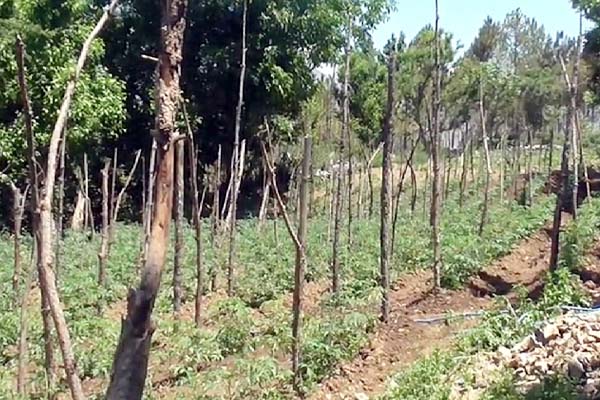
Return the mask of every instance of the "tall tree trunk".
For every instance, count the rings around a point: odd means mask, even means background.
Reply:
[[[391,236],[391,247],[390,254],[394,255],[395,245],[396,229],[399,212],[401,195],[404,189],[404,183],[406,174],[410,166],[411,166],[415,151],[420,141],[420,136],[414,143],[405,164],[402,169],[400,178],[399,178],[397,194],[395,200],[393,197],[393,189],[392,192],[392,199],[390,204],[394,207]],[[393,141],[393,136],[391,140]]]
[[[341,216],[343,207],[342,188],[344,177],[343,164],[341,155],[343,155],[344,141],[342,134],[339,141],[339,150],[340,158],[338,162],[337,180],[336,185],[335,199],[334,222],[333,231],[332,254],[331,272],[332,274],[332,293],[337,294],[340,288],[340,270],[339,249]]]
[[[85,200],[84,223],[84,231],[87,235],[87,231],[88,227],[92,226],[91,231],[93,231],[93,221],[94,220],[90,221],[90,213],[91,205],[90,207],[89,188],[89,183],[88,164],[87,153],[84,153],[83,170],[83,192]]]
[[[20,37],[17,37],[16,48],[18,72],[18,78],[23,106],[26,136],[28,151],[28,171],[31,188],[31,202],[30,207],[34,233],[38,228],[39,211],[38,207],[40,194],[38,179],[39,173],[38,168],[36,143],[33,128],[33,116],[28,91],[25,61],[25,47]],[[46,381],[47,387],[53,391],[56,373],[56,368],[51,331],[52,329],[52,320],[48,303],[48,298],[47,287],[40,285],[41,303],[41,310],[43,325]],[[38,276],[41,266],[41,261],[36,258],[36,263],[38,271]]]
[[[106,267],[108,255],[109,231],[109,177],[111,160],[107,159],[101,172],[102,176],[102,216],[101,239],[101,246],[100,251],[98,254],[99,267],[98,274],[98,283],[102,288],[106,283]],[[113,170],[113,176],[117,172]]]
[[[528,183],[527,187],[528,199],[527,197],[528,206],[532,207],[533,203],[533,174],[532,170],[533,160],[533,138],[532,134],[531,129],[528,129],[528,143],[529,141],[528,149],[529,149],[527,165],[527,179]]]
[[[243,0],[243,5],[241,67],[239,82],[238,101],[236,109],[236,113],[234,139],[234,166],[232,173],[234,177],[233,182],[233,188],[230,209],[229,243],[227,281],[227,291],[229,296],[232,296],[234,291],[234,277],[236,222],[237,216],[237,188],[239,185],[239,179],[238,174],[241,174],[239,160],[241,160],[240,143],[241,117],[244,99],[244,88],[246,68],[246,54],[247,50],[246,41],[247,11],[247,0]]]
[[[557,195],[554,213],[553,224],[551,235],[550,271],[557,270],[560,245],[560,230],[563,204],[563,200],[568,198],[569,192],[569,182],[570,178],[569,165],[569,160],[570,146],[572,143],[572,131],[574,126],[573,121],[574,106],[573,97],[574,89],[570,81],[563,58],[560,54],[559,57],[566,85],[569,90],[571,97],[567,109],[567,114],[565,126],[565,134],[561,162],[561,190]],[[576,209],[576,203],[574,203],[572,208]],[[572,149],[575,153],[577,149]],[[578,183],[575,181],[575,185]]]
[[[348,204],[348,236],[347,238],[348,248],[350,248],[352,244],[352,211],[353,207],[352,200],[352,189],[353,185],[351,140],[350,125],[350,95],[349,91],[350,69],[350,61],[352,26],[351,19],[348,18],[347,33],[345,48],[345,61],[343,91],[343,113],[342,117],[343,131],[343,135],[347,143],[347,156],[348,168],[347,172],[348,184],[347,190]],[[343,157],[343,153],[340,153],[340,157]]]
[[[175,248],[173,270],[173,312],[177,315],[180,311],[183,294],[182,271],[182,266],[184,254],[184,235],[182,223],[183,223],[184,203],[184,142],[180,139],[175,146],[175,156],[176,160],[175,167],[175,186],[174,195],[175,199],[174,216]]]
[[[198,198],[199,193],[198,186],[198,163],[193,134],[184,102],[182,107],[187,130],[187,147],[189,175],[190,184],[192,195],[192,219],[195,231],[196,251],[196,283],[195,306],[195,311],[194,320],[197,327],[200,328],[202,315],[201,313],[204,285],[204,270],[203,259],[202,232],[201,215],[205,197],[208,187],[204,188],[201,201]]]
[[[302,372],[300,368],[302,361],[300,349],[302,344],[302,307],[305,275],[307,264],[306,245],[308,218],[308,187],[310,179],[310,174],[312,154],[312,143],[311,136],[304,136],[304,150],[302,166],[302,178],[300,184],[300,191],[299,219],[296,249],[296,259],[294,277],[293,308],[292,333],[293,340],[292,345],[292,367],[294,375],[294,388],[296,392],[300,394],[302,389]]]
[[[34,239],[30,260],[30,266],[27,272],[25,284],[20,302],[20,321],[18,349],[17,389],[18,395],[25,397],[26,395],[27,372],[28,356],[28,325],[29,320],[28,315],[29,299],[33,281],[35,268],[35,261],[36,245]]]
[[[259,210],[258,218],[258,222],[259,230],[262,226],[266,218],[267,212],[268,203],[270,191],[270,181],[268,178],[266,167],[263,160],[263,180],[262,197]]]
[[[442,262],[440,242],[439,222],[440,208],[440,179],[439,148],[440,134],[439,130],[441,83],[440,49],[439,26],[439,11],[438,0],[435,0],[436,15],[435,20],[435,71],[434,75],[435,79],[433,95],[433,136],[431,153],[433,168],[431,209],[430,222],[432,229],[433,262],[434,282],[434,288],[441,288],[441,266]]]
[[[330,242],[332,238],[333,227],[335,219],[334,216],[336,208],[336,194],[337,172],[335,168],[333,168],[333,162],[331,162],[330,171],[331,172],[330,179],[330,185],[329,189],[330,195],[329,207],[328,218],[328,242]]]
[[[362,219],[363,215],[363,176],[364,168],[363,166],[360,162],[358,165],[358,190],[357,209],[357,213],[356,211],[357,218]]]
[[[459,187],[460,185],[459,192],[459,207],[461,208],[463,207],[466,188],[467,184],[468,174],[468,170],[467,149],[472,147],[472,141],[471,137],[467,138],[465,133],[464,139],[464,143],[461,158],[462,168],[461,177]],[[468,122],[467,124],[466,133],[468,133]]]
[[[505,180],[505,166],[506,162],[505,151],[505,145],[506,137],[504,132],[502,132],[500,141],[501,151],[500,177],[500,201],[502,205],[504,202]]]
[[[551,127],[550,132],[550,137],[548,163],[548,171],[549,175],[552,171],[553,165],[553,160],[554,140],[555,131],[554,127]]]
[[[64,201],[65,175],[66,142],[67,129],[65,124],[65,128],[63,131],[60,147],[60,157],[58,175],[58,197],[57,202],[58,202],[56,222],[57,222],[56,226],[55,251],[55,269],[57,277],[58,277],[60,271],[61,243],[63,237],[64,231],[63,227]]]
[[[33,223],[37,244],[37,252],[40,286],[45,288],[46,294],[45,298],[48,303],[57,334],[60,348],[62,353],[64,369],[73,400],[83,400],[84,396],[72,347],[71,339],[57,289],[53,265],[54,259],[52,206],[56,173],[56,160],[60,138],[63,131],[77,82],[85,63],[92,42],[102,29],[117,6],[117,1],[113,0],[83,44],[75,69],[66,87],[62,103],[50,139],[43,197],[39,199],[36,195],[35,209],[39,211],[33,215]],[[20,50],[20,58],[22,63],[23,48],[21,43]],[[35,153],[30,153],[34,163]]]
[[[483,93],[484,93],[483,86],[483,76],[482,74],[480,85],[480,94],[479,109],[481,124],[483,145],[485,160],[485,174],[486,172],[485,180],[484,199],[480,223],[478,233],[480,237],[483,233],[484,227],[487,222],[489,205],[490,183],[492,171],[489,147],[489,141],[487,131],[487,124],[484,106]]]
[[[369,219],[371,219],[373,215],[374,203],[374,190],[372,176],[372,164],[367,165],[367,173],[369,192]]]
[[[387,102],[383,133],[383,158],[381,200],[380,247],[380,283],[382,292],[381,311],[380,318],[382,322],[387,323],[389,319],[389,293],[390,287],[389,266],[391,259],[391,252],[390,231],[392,219],[391,207],[392,205],[392,191],[391,182],[392,168],[393,136],[392,129],[393,125],[394,95],[395,52],[396,43],[394,43],[394,47],[388,56],[388,75]]]
[[[417,200],[418,190],[416,176],[412,163],[410,163],[409,166],[411,174],[411,184],[412,188],[411,205],[411,216],[415,217],[414,216],[415,209]]]
[[[155,135],[157,142],[157,156],[156,203],[148,251],[139,287],[129,291],[126,317],[122,322],[121,332],[114,358],[110,380],[106,396],[107,400],[138,400],[142,397],[147,371],[150,350],[151,338],[155,328],[151,316],[157,296],[169,241],[169,230],[172,213],[174,169],[174,155],[177,113],[180,96],[180,73],[187,4],[187,0],[161,0],[161,42],[159,54],[159,88],[157,116],[157,131]]]
[[[148,176],[147,199],[145,205],[143,227],[144,227],[144,237],[141,261],[140,266],[145,264],[148,252],[151,233],[153,212],[154,208],[154,189],[156,185],[156,161],[158,150],[158,146],[155,139],[152,139],[152,144],[148,172]]]
[[[19,297],[19,283],[22,274],[21,255],[21,237],[23,214],[24,216],[25,203],[29,186],[22,192],[14,183],[11,179],[0,173],[0,180],[5,179],[10,186],[13,197],[12,213],[13,225],[13,268],[12,285],[15,304],[17,304]]]
[[[211,227],[211,246],[216,249],[220,244],[220,240],[217,239],[220,235],[220,201],[221,179],[221,157],[222,155],[221,146],[219,144],[216,163],[214,168],[215,172],[213,192],[213,203]],[[211,290],[215,292],[217,285],[217,266],[216,262],[211,270]]]

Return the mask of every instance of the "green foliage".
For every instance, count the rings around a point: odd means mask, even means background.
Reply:
[[[492,260],[500,257],[510,252],[514,245],[540,228],[547,219],[551,209],[552,203],[551,198],[541,198],[531,207],[525,207],[514,204],[497,205],[491,208],[489,221],[484,230],[484,234],[479,236],[477,230],[477,220],[480,216],[470,208],[451,210],[451,224],[446,223],[443,229],[442,246],[444,257],[444,266],[442,280],[444,286],[452,288],[459,288],[469,278]]]
[[[411,368],[397,375],[394,379],[391,390],[381,398],[384,400],[420,400],[424,399],[439,400],[450,400],[450,383],[446,377],[457,364],[457,360],[453,358],[451,354],[447,353],[436,352],[432,355],[416,362]]]
[[[77,0],[62,2],[58,8],[51,0],[36,0],[32,1],[14,1],[12,9],[0,21],[0,85],[4,88],[0,97],[0,162],[10,167],[9,173],[16,178],[22,178],[16,171],[21,171],[25,163],[25,146],[20,96],[16,76],[15,39],[17,34],[22,35],[27,51],[26,59],[30,97],[35,119],[35,134],[42,149],[48,142],[63,96],[66,84],[72,73],[83,42],[89,33],[98,15],[98,10],[91,3]],[[96,148],[108,138],[114,138],[122,133],[125,116],[125,87],[123,82],[111,75],[103,64],[104,46],[101,40],[97,39],[92,46],[85,69],[79,80],[69,116],[68,137],[71,157],[78,159],[84,151]]]
[[[303,362],[301,366],[304,384],[308,387],[321,381],[340,361],[352,358],[365,344],[367,340],[366,334],[374,328],[375,316],[354,312],[346,315],[340,315],[326,320],[309,320],[305,327],[305,337],[302,348]]]
[[[250,340],[252,323],[249,309],[245,306],[243,302],[236,298],[232,298],[218,302],[216,309],[212,318],[217,322],[220,326],[216,339],[222,349],[223,355],[228,355],[237,353],[243,350]]]
[[[570,223],[562,237],[561,250],[559,256],[559,260],[560,266],[575,272],[579,271],[582,265],[584,250],[589,248],[596,240],[598,236],[597,232],[600,225],[600,199],[592,198],[583,205],[579,210],[577,220]]]
[[[541,385],[536,387],[532,390],[525,394],[519,393],[516,388],[515,384],[514,377],[508,373],[504,373],[491,387],[487,388],[481,399],[484,400],[576,400],[580,398],[574,385],[565,378],[549,377],[543,381]]]

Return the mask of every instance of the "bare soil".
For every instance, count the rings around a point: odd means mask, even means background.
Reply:
[[[387,379],[403,367],[431,353],[436,349],[446,348],[453,344],[457,333],[476,323],[472,320],[462,319],[457,322],[447,323],[423,323],[416,320],[454,313],[458,314],[488,309],[492,306],[494,296],[514,297],[514,289],[518,286],[525,286],[532,297],[536,297],[543,287],[543,278],[548,268],[550,237],[545,229],[519,244],[511,253],[488,266],[462,290],[431,293],[432,276],[430,271],[417,273],[400,280],[391,293],[392,306],[389,324],[380,324],[371,338],[369,346],[363,349],[355,359],[343,365],[313,393],[308,398],[312,400],[323,399],[342,399],[373,398],[385,391]]]

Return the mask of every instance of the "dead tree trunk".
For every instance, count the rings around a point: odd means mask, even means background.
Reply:
[[[34,239],[30,260],[30,266],[26,276],[27,276],[20,302],[20,328],[18,347],[18,359],[17,382],[17,391],[22,397],[26,397],[27,370],[28,358],[28,329],[29,325],[28,310],[30,293],[32,289],[33,277],[34,279],[36,245]]]
[[[557,194],[552,226],[551,237],[550,271],[555,271],[558,267],[558,261],[560,245],[560,231],[562,215],[563,199],[568,199],[570,174],[569,169],[569,155],[570,151],[571,137],[573,126],[573,103],[569,101],[567,109],[567,115],[565,127],[565,136],[563,146],[561,162],[561,189]],[[571,90],[570,78],[566,72],[566,68],[561,55],[560,60],[562,67],[567,88]],[[572,207],[576,207],[575,203]]]
[[[27,194],[29,187],[28,187],[22,192],[9,177],[0,173],[0,181],[4,180],[7,182],[11,190],[13,197],[12,217],[13,219],[13,274],[12,281],[13,293],[15,304],[18,302],[19,294],[19,283],[22,274],[21,257],[21,234],[22,222]]]
[[[262,197],[259,210],[258,219],[258,223],[259,231],[263,225],[266,218],[267,213],[267,209],[270,191],[271,184],[267,173],[267,169],[264,159],[263,162],[263,180]]]
[[[336,193],[337,173],[338,173],[334,167],[334,162],[330,160],[330,181],[329,190],[330,198],[329,202],[328,223],[328,242],[330,242],[332,238],[333,227],[335,210],[336,210]]]
[[[214,168],[215,172],[213,192],[213,204],[211,230],[211,246],[216,249],[220,245],[220,241],[217,239],[220,234],[220,201],[221,179],[221,147],[219,144],[216,164]],[[211,290],[215,292],[217,285],[217,266],[216,262],[211,270]]]
[[[37,152],[35,138],[33,130],[33,116],[28,91],[25,62],[25,50],[24,45],[20,37],[17,37],[16,48],[18,72],[18,78],[23,106],[25,125],[25,130],[27,137],[29,178],[31,187],[31,205],[30,203],[33,232],[37,231],[39,223],[39,210],[38,206],[40,196],[38,178],[39,173],[37,160],[36,156]],[[48,299],[48,289],[45,285],[40,285],[41,299],[41,310],[43,325],[45,360],[46,384],[52,390],[54,386],[56,372],[56,368],[51,331],[53,323],[50,314]],[[39,276],[42,265],[40,260],[36,258],[36,263]]]
[[[342,117],[343,131],[343,136],[347,142],[347,156],[348,168],[347,172],[348,184],[347,190],[348,198],[348,248],[350,248],[352,244],[352,211],[353,207],[352,200],[352,189],[353,185],[352,178],[352,160],[351,145],[350,122],[350,97],[349,90],[350,68],[351,27],[351,23],[349,18],[347,29],[347,34],[345,50],[345,65],[343,91],[343,113]],[[340,157],[343,157],[343,153],[340,153]]]
[[[234,166],[232,170],[233,178],[233,188],[230,208],[229,243],[228,259],[227,282],[227,291],[229,296],[232,296],[234,291],[234,276],[235,248],[235,239],[237,214],[237,201],[239,181],[238,175],[241,174],[239,160],[241,159],[240,146],[241,117],[244,99],[244,88],[246,68],[246,55],[247,51],[246,40],[247,12],[247,0],[243,0],[242,38],[241,61],[241,66],[239,82],[238,101],[236,109],[236,114],[234,138]]]
[[[381,200],[380,247],[380,283],[382,292],[381,311],[380,318],[382,322],[387,323],[389,318],[389,292],[390,288],[389,265],[391,260],[390,231],[392,219],[391,209],[392,197],[391,177],[392,171],[393,133],[392,135],[394,102],[395,47],[388,56],[388,74],[387,103],[383,133],[383,158]]]
[[[344,146],[344,140],[343,135],[340,135],[339,144],[339,150],[338,169],[336,178],[335,203],[333,229],[332,254],[331,270],[332,276],[332,293],[337,294],[340,288],[340,267],[339,252],[341,220],[343,207],[342,198],[342,189],[344,177],[343,165],[342,158]]]
[[[463,137],[463,148],[461,156],[462,169],[459,187],[459,207],[462,208],[464,203],[464,199],[467,183],[468,174],[468,170],[467,149],[472,146],[472,141],[470,137],[467,137],[468,131],[468,122],[467,127],[465,131],[465,135]]]
[[[486,170],[484,195],[484,199],[480,223],[478,233],[480,237],[483,233],[484,228],[487,221],[489,204],[490,184],[492,172],[491,161],[489,147],[489,141],[487,131],[487,124],[483,98],[483,80],[484,78],[482,74],[480,85],[480,93],[479,110],[481,122],[482,136]]]
[[[297,393],[301,393],[302,381],[302,376],[300,368],[301,362],[301,356],[300,352],[301,344],[302,307],[304,279],[307,264],[306,251],[306,244],[308,217],[308,188],[310,176],[312,141],[309,136],[305,136],[304,141],[304,151],[302,167],[302,178],[300,186],[300,200],[299,221],[297,237],[298,242],[296,245],[296,260],[294,278],[293,309],[292,334],[293,338],[292,351],[292,363],[294,375],[294,387]]]
[[[185,106],[185,103],[181,103],[187,130],[187,148],[190,186],[192,194],[192,219],[195,231],[196,251],[196,283],[195,306],[195,311],[194,320],[197,327],[201,328],[201,311],[204,286],[204,272],[203,259],[202,236],[201,214],[204,201],[208,186],[204,188],[201,201],[198,198],[198,179],[197,175],[198,163],[193,134]]]
[[[500,203],[503,204],[504,202],[505,180],[505,166],[506,162],[505,151],[505,147],[506,135],[502,131],[500,140],[501,152],[500,178]]]
[[[411,184],[412,188],[411,205],[411,216],[414,216],[414,212],[415,212],[418,190],[416,176],[412,163],[410,163],[409,166],[411,174]]]
[[[152,216],[154,208],[154,191],[156,180],[156,157],[158,150],[157,142],[153,138],[149,163],[148,174],[148,183],[146,201],[143,220],[144,236],[139,266],[145,265],[148,252],[148,248],[150,240],[152,223]]]
[[[533,138],[532,134],[531,129],[528,129],[528,149],[527,172],[527,180],[528,182],[527,187],[527,191],[528,195],[527,200],[528,206],[533,206],[533,173],[532,169],[533,159]]]
[[[431,154],[433,171],[432,184],[432,192],[430,222],[432,231],[434,286],[436,289],[441,287],[441,263],[442,265],[439,226],[440,204],[440,180],[439,147],[440,138],[439,130],[441,83],[440,49],[439,26],[439,13],[438,0],[435,0],[436,15],[435,20],[435,79],[433,95],[433,128]]]
[[[177,315],[180,311],[183,294],[182,271],[184,244],[183,231],[184,195],[184,144],[183,140],[179,140],[175,146],[176,161],[175,168],[175,187],[174,194],[175,198],[174,217],[175,246],[173,270],[173,312]]]
[[[56,226],[55,251],[55,268],[57,276],[59,275],[60,269],[61,246],[60,246],[64,231],[63,229],[64,205],[65,172],[66,144],[67,129],[65,122],[65,127],[63,131],[60,148],[60,156],[58,176],[58,190]]]
[[[301,364],[301,356],[300,351],[301,347],[302,309],[304,278],[307,263],[306,252],[307,221],[308,219],[308,187],[310,176],[310,172],[312,141],[309,136],[305,136],[304,141],[304,152],[302,166],[302,179],[300,183],[300,211],[299,224],[297,232],[294,228],[287,212],[279,191],[277,185],[274,165],[268,154],[264,143],[261,143],[263,155],[267,164],[272,187],[281,213],[283,217],[289,234],[296,248],[296,260],[294,278],[293,309],[292,334],[293,339],[292,346],[292,368],[294,375],[294,388],[297,393],[301,394],[302,385]]]
[[[548,163],[548,171],[549,175],[552,171],[553,165],[553,160],[554,140],[555,131],[554,127],[551,127],[550,132],[550,137]]]
[[[116,8],[117,1],[113,0],[100,19],[84,43],[74,71],[66,87],[63,99],[50,141],[44,188],[44,194],[39,203],[34,205],[38,211],[34,216],[34,230],[38,246],[37,251],[40,286],[46,288],[46,297],[57,333],[59,344],[61,349],[67,382],[74,400],[83,400],[84,396],[72,347],[71,338],[66,323],[65,317],[57,290],[53,265],[54,260],[52,204],[56,174],[56,160],[60,138],[63,131],[77,82],[85,63],[92,42],[102,29]]]
[[[404,189],[404,182],[406,174],[412,162],[414,155],[416,149],[420,141],[420,137],[419,136],[412,146],[411,151],[402,170],[398,185],[398,189],[395,200],[393,197],[393,190],[392,193],[392,199],[390,204],[394,207],[394,211],[393,215],[391,237],[391,254],[394,254],[395,241],[396,229],[399,212],[399,208],[401,194]]]
[[[105,286],[106,282],[106,267],[108,255],[109,233],[109,178],[111,161],[107,159],[101,172],[102,176],[102,216],[101,239],[101,247],[98,256],[99,263],[98,278],[98,282],[99,286]],[[113,175],[117,173],[113,169]]]
[[[140,282],[138,289],[130,290],[126,317],[123,321],[118,345],[115,353],[109,385],[106,396],[107,400],[138,400],[142,397],[147,371],[152,333],[155,329],[151,317],[159,287],[169,241],[169,230],[172,212],[174,169],[174,152],[176,136],[176,120],[180,94],[180,68],[182,57],[183,40],[186,22],[187,0],[162,0],[161,41],[159,56],[159,86],[156,141],[158,145],[157,156],[156,203],[148,251]]]

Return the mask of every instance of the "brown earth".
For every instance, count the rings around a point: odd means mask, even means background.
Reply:
[[[436,349],[448,347],[452,344],[457,333],[473,325],[474,321],[461,318],[455,320],[451,323],[425,322],[417,320],[435,319],[453,314],[460,314],[489,309],[493,303],[492,297],[496,295],[505,295],[509,298],[514,296],[513,289],[520,285],[525,286],[533,298],[537,296],[543,286],[542,281],[548,266],[550,239],[547,231],[543,229],[532,237],[523,241],[513,252],[488,266],[462,290],[431,293],[432,277],[429,271],[418,273],[401,279],[391,293],[392,308],[388,325],[381,324],[371,338],[369,346],[363,349],[355,359],[341,366],[329,379],[325,380],[309,398],[313,400],[322,399],[362,399],[373,398],[385,391],[387,379],[403,367],[431,353]]]

